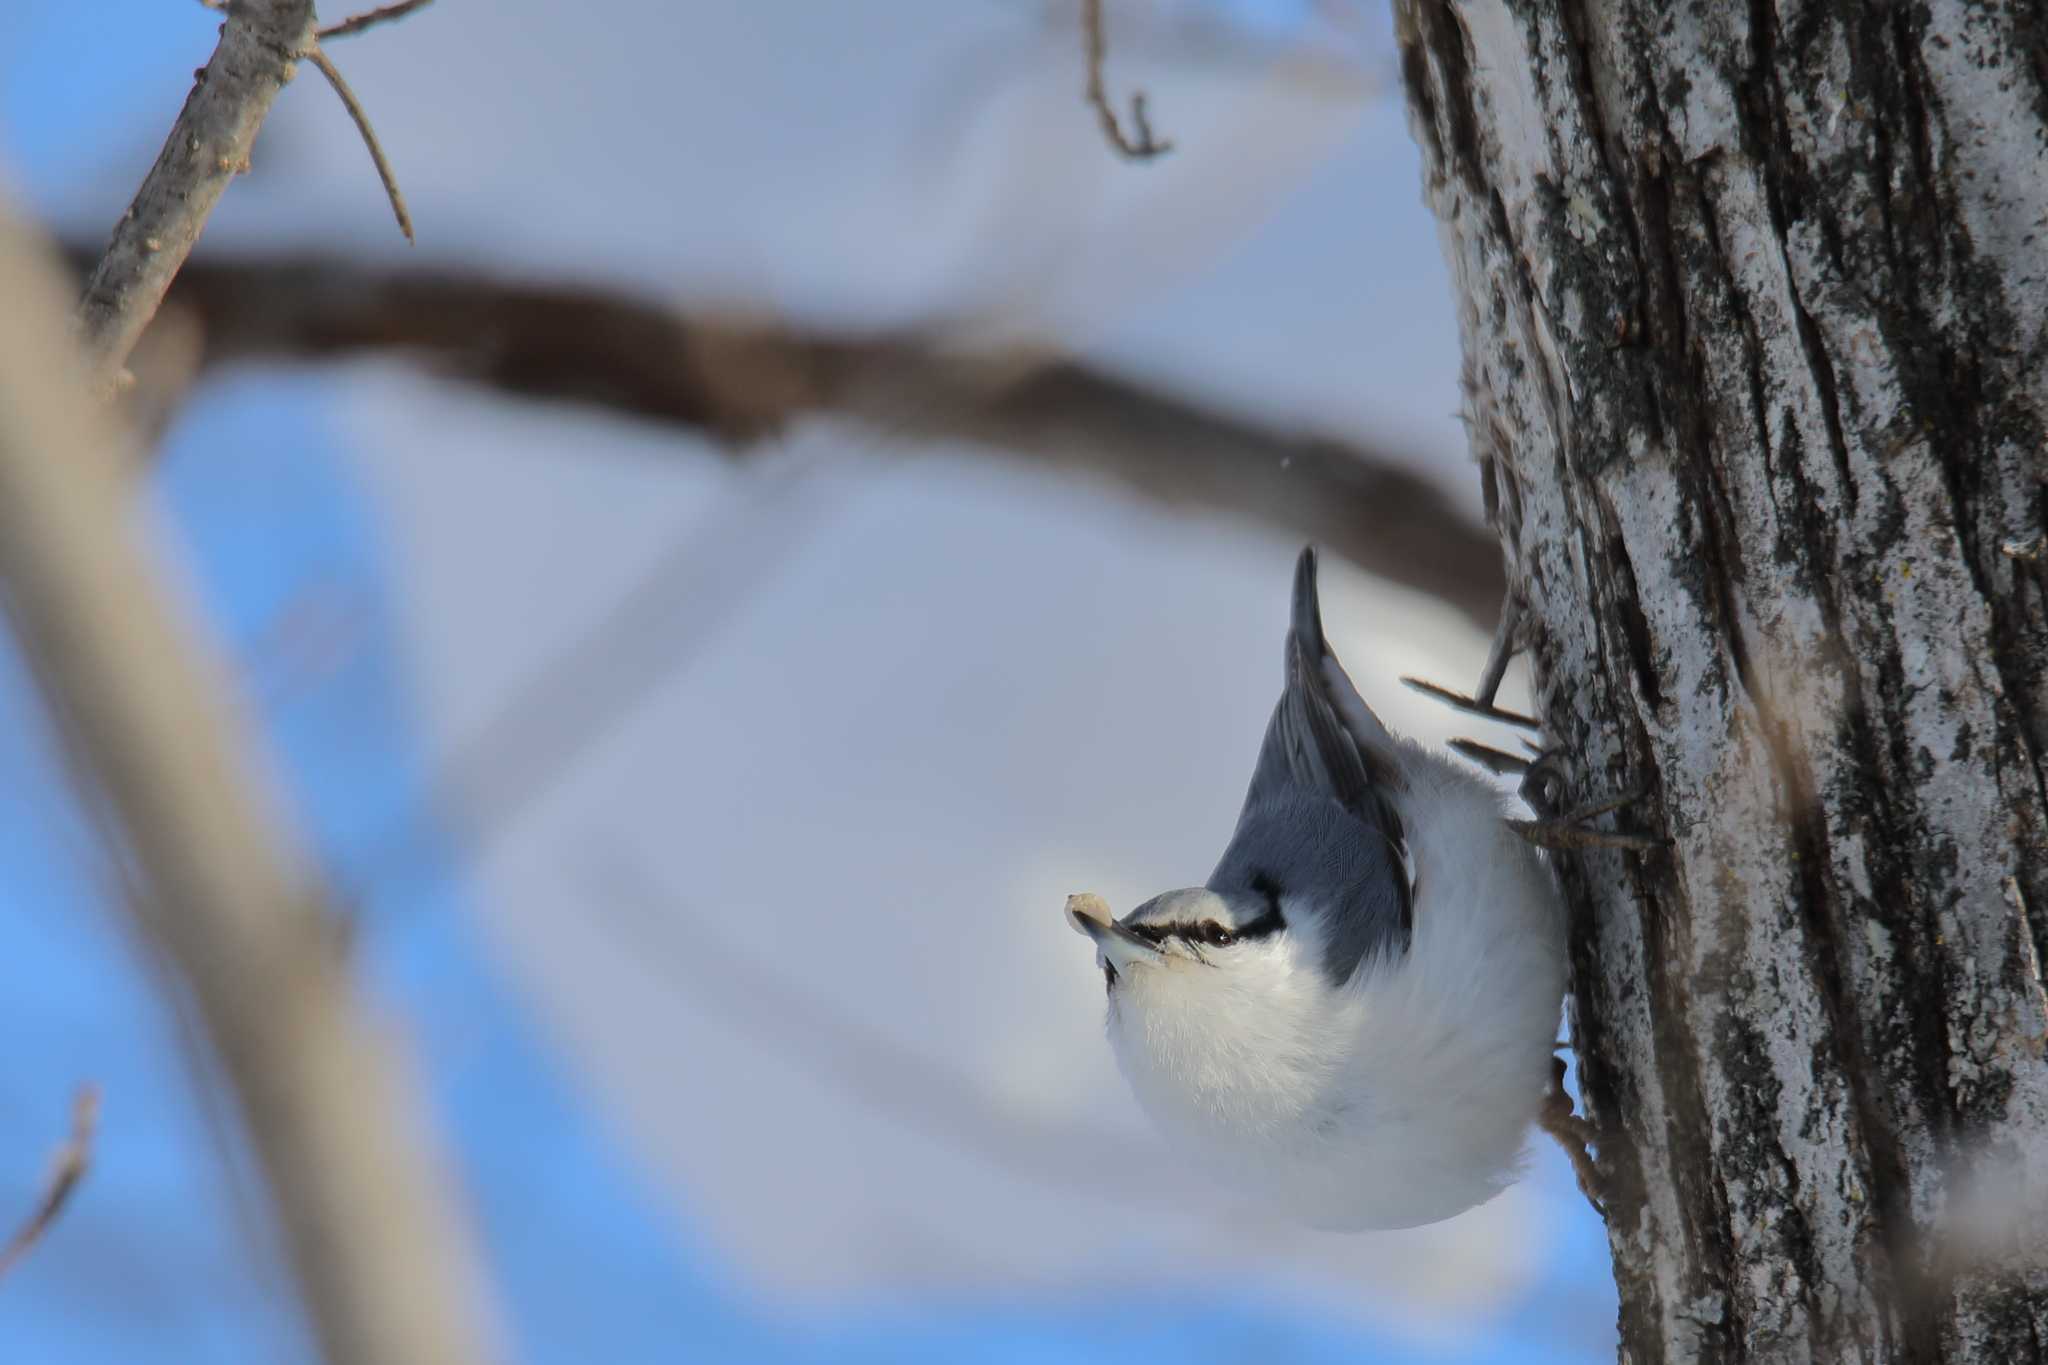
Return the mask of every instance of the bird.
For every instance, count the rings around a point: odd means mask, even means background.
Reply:
[[[1070,896],[1065,917],[1093,943],[1107,993],[1106,1032],[1118,1066],[1153,1126],[1212,1178],[1301,1224],[1341,1231],[1409,1228],[1448,1219],[1490,1199],[1518,1176],[1531,1123],[1578,1123],[1562,1090],[1556,1038],[1567,981],[1567,913],[1551,866],[1510,818],[1502,791],[1448,757],[1392,733],[1364,701],[1324,636],[1314,548],[1307,546],[1296,561],[1281,694],[1264,735],[1235,829],[1205,885],[1157,894],[1118,919],[1096,894]]]

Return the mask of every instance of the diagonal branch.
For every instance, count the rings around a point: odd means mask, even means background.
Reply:
[[[90,1164],[99,1108],[99,1089],[89,1084],[80,1086],[74,1094],[70,1134],[58,1152],[40,1198],[30,1214],[0,1250],[0,1277],[4,1277],[39,1241],[63,1211]]]
[[[297,55],[312,44],[315,20],[313,0],[238,0],[228,8],[218,45],[196,81],[158,157],[114,231],[87,284],[76,315],[95,393],[103,396],[115,390],[126,359],[197,240],[210,213],[234,176],[247,169],[255,136],[280,90],[293,77]]]
[[[316,358],[390,349],[421,355],[443,372],[524,397],[564,399],[698,431],[741,450],[803,415],[833,415],[914,440],[961,442],[996,457],[1103,477],[1168,506],[1251,520],[1322,544],[1372,573],[1450,603],[1483,629],[1491,628],[1505,592],[1497,541],[1399,456],[1381,449],[1269,429],[1076,362],[1010,355],[962,356],[935,333],[854,334],[777,329],[718,315],[697,316],[591,287],[518,284],[477,273],[387,269],[328,257],[272,261],[195,259],[180,278],[170,302],[200,320],[206,365],[244,358]]]
[[[341,970],[304,872],[256,798],[214,666],[177,616],[139,540],[118,437],[64,344],[63,295],[38,243],[0,206],[0,586],[46,705],[119,820],[120,833],[147,890],[130,908],[184,975],[249,1127],[325,1357],[335,1365],[393,1361],[460,1362],[485,1358],[476,1280],[462,1223],[412,1129],[411,1093]]]

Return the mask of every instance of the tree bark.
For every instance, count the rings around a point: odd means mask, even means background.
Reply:
[[[2048,741],[2048,555],[2048,11],[2022,0],[1754,0],[1745,6],[1634,0],[1394,0],[1412,125],[1458,293],[1474,433],[1551,737],[1572,757],[1580,797],[1649,788],[1636,819],[1671,835],[1667,853],[1578,855],[1562,867],[1575,915],[1573,1030],[1607,1193],[1624,1360],[2048,1361],[2048,1006],[2039,963],[2048,944],[2048,847],[2042,753]]]

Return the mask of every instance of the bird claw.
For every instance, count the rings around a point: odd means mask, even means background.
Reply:
[[[1560,815],[1542,816],[1533,820],[1510,819],[1505,822],[1526,840],[1545,849],[1568,851],[1599,848],[1641,852],[1650,852],[1672,846],[1670,837],[1592,827],[1591,820],[1643,801],[1649,796],[1648,790],[1639,790],[1622,796],[1588,804]]]
[[[1534,731],[1541,729],[1541,722],[1533,717],[1499,708],[1491,704],[1417,677],[1402,676],[1400,681],[1411,689],[1433,698],[1456,709],[1502,723]]]
[[[1557,761],[1560,750],[1543,751],[1526,768],[1520,790],[1521,799],[1536,813],[1536,820],[1509,819],[1506,823],[1526,840],[1546,849],[1565,851],[1601,848],[1646,852],[1669,846],[1672,840],[1659,836],[1596,828],[1590,823],[1601,816],[1617,812],[1648,798],[1648,790],[1639,790],[1616,797],[1591,802],[1567,811],[1560,811],[1566,790],[1565,778]]]
[[[1526,773],[1532,764],[1530,759],[1493,748],[1470,739],[1454,738],[1447,745],[1456,753],[1495,776]]]
[[[1524,629],[1526,614],[1520,597],[1511,589],[1504,598],[1501,615],[1473,700],[1481,707],[1493,707],[1499,687],[1514,656],[1522,651],[1526,642]]]
[[[1559,1144],[1571,1165],[1580,1191],[1603,1222],[1608,1218],[1605,1202],[1601,1193],[1602,1181],[1589,1147],[1597,1143],[1597,1133],[1591,1123],[1577,1114],[1571,1097],[1564,1087],[1565,1064],[1562,1058],[1553,1057],[1553,1076],[1538,1117],[1538,1125]]]
[[[1559,818],[1566,788],[1566,781],[1559,760],[1561,749],[1554,747],[1536,750],[1531,762],[1525,765],[1518,791],[1519,796],[1541,821],[1551,821]]]
[[[1476,691],[1471,697],[1411,675],[1400,678],[1406,686],[1462,711],[1502,723],[1536,731],[1542,728],[1538,719],[1495,706],[1495,700],[1509,663],[1524,645],[1525,612],[1518,596],[1511,591],[1504,600],[1501,617]]]
[[[1452,751],[1496,776],[1521,773],[1520,795],[1538,818],[1505,822],[1525,839],[1547,849],[1562,851],[1604,848],[1646,852],[1671,845],[1668,838],[1592,827],[1592,820],[1646,799],[1646,790],[1562,811],[1567,786],[1558,758],[1560,750],[1540,748],[1524,739],[1532,757],[1526,758],[1467,739],[1450,740]],[[1542,731],[1539,719],[1497,707],[1493,702],[1509,662],[1524,644],[1526,612],[1512,591],[1504,601],[1502,614],[1477,691],[1471,697],[1413,676],[1402,676],[1403,684],[1458,710],[1531,731]]]

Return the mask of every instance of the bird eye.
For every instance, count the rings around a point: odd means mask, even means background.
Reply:
[[[1205,941],[1214,946],[1227,946],[1235,941],[1236,935],[1220,924],[1211,923],[1204,925],[1203,934]]]

